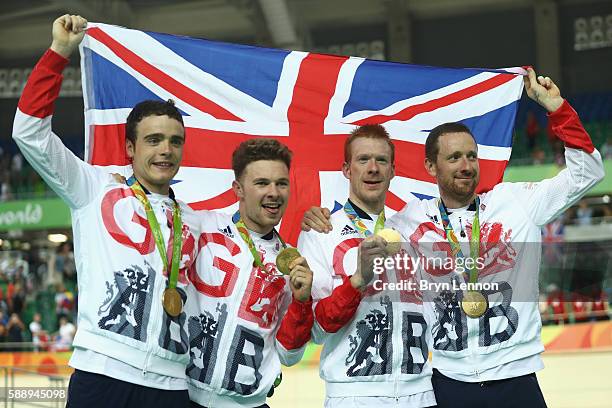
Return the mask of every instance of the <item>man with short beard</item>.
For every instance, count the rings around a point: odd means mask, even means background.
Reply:
[[[558,88],[549,77],[537,77],[533,69],[528,69],[525,85],[528,96],[547,110],[550,123],[557,136],[564,141],[567,167],[554,177],[537,183],[500,183],[487,193],[475,194],[479,179],[478,149],[474,136],[465,125],[458,123],[443,124],[433,129],[427,138],[425,168],[437,181],[441,198],[410,202],[394,217],[395,225],[422,257],[436,258],[443,251],[447,258],[470,260],[474,266],[456,270],[424,267],[419,272],[421,279],[428,282],[444,282],[458,286],[463,283],[498,284],[488,289],[477,289],[427,291],[423,293],[425,315],[432,338],[433,385],[439,407],[472,408],[494,406],[513,407],[545,407],[546,403],[538,384],[535,372],[544,368],[540,355],[544,348],[540,340],[541,322],[537,299],[541,246],[540,227],[555,219],[604,177],[602,159],[583,127],[576,113],[561,96]]]
[[[304,257],[292,257],[287,264],[288,269],[281,273],[280,258],[287,246],[276,229],[287,206],[290,185],[289,176],[291,153],[286,146],[273,139],[260,138],[244,141],[233,153],[232,162],[235,178],[232,187],[239,200],[239,209],[233,216],[215,212],[203,212],[198,256],[195,268],[190,271],[189,277],[193,286],[195,303],[188,305],[189,314],[190,362],[186,370],[192,407],[268,407],[265,403],[280,375],[281,364],[294,365],[301,359],[306,343],[309,339],[313,321],[311,291],[312,273]]]

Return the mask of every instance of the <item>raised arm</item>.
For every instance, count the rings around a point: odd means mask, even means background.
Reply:
[[[595,149],[590,137],[584,128],[576,112],[562,96],[558,87],[550,78],[539,76],[530,68],[525,79],[525,88],[528,96],[548,111],[548,119],[556,136],[565,143],[566,168],[555,177],[536,183],[506,183],[535,224],[544,225],[558,216],[581,197],[604,177],[604,168],[600,153]]]
[[[52,131],[51,124],[55,101],[58,97],[61,86],[63,70],[68,63],[68,58],[78,46],[84,35],[84,31],[87,21],[79,16],[64,15],[54,21],[52,32],[53,40],[51,46],[40,59],[30,75],[18,104],[13,129],[13,137],[24,156],[52,189],[72,207],[77,208],[89,203],[100,187],[100,178],[104,174],[76,157]]]

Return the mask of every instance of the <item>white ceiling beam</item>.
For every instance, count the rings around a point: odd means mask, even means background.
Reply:
[[[258,0],[269,31],[275,46],[280,48],[291,49],[302,49],[303,45],[298,37],[294,22],[289,12],[286,0]]]

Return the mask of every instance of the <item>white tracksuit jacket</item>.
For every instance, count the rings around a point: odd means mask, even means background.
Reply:
[[[480,194],[479,212],[481,236],[480,256],[484,262],[484,267],[479,273],[478,283],[498,283],[497,288],[486,291],[489,302],[489,310],[480,318],[468,318],[460,308],[461,291],[431,289],[423,292],[425,316],[432,339],[432,366],[450,377],[461,381],[476,382],[509,378],[531,373],[543,367],[539,354],[545,349],[540,340],[541,322],[538,306],[538,280],[541,250],[541,227],[561,214],[605,176],[600,153],[595,150],[576,113],[565,101],[560,108],[549,116],[554,132],[565,144],[566,168],[555,177],[538,182],[501,183],[488,192]],[[411,201],[393,218],[392,224],[422,257],[445,258],[450,252],[441,221],[437,199]],[[469,241],[475,207],[452,210],[449,218],[466,256],[469,252]],[[452,280],[464,282],[463,277],[449,269],[445,270],[434,264],[417,271],[419,281],[450,284]],[[463,238],[459,232],[462,228],[467,232]]]
[[[301,254],[307,259],[314,274],[312,295],[315,305],[315,323],[313,329],[313,341],[323,345],[320,363],[320,377],[326,381],[326,397],[333,398],[355,397],[365,403],[384,404],[383,399],[374,400],[370,397],[385,397],[395,405],[399,399],[404,404],[419,407],[435,405],[431,381],[432,368],[428,358],[427,333],[420,300],[414,293],[396,292],[372,290],[372,283],[363,295],[353,288],[348,278],[356,271],[358,247],[364,236],[356,230],[344,211],[340,209],[331,215],[332,231],[328,234],[312,231],[300,233],[298,245]],[[372,232],[377,216],[371,216],[356,208],[360,217]],[[396,273],[383,274],[390,280],[396,279]],[[346,402],[338,406],[352,406],[352,402]],[[374,275],[375,280],[383,277]]]
[[[187,389],[185,368],[189,360],[185,311],[174,319],[164,312],[161,299],[168,280],[142,205],[135,197],[128,186],[116,182],[106,170],[86,163],[74,156],[51,130],[51,123],[54,103],[58,96],[62,79],[61,72],[69,61],[49,49],[43,56],[31,74],[19,103],[14,124],[13,137],[26,159],[48,184],[68,205],[71,211],[79,295],[78,329],[73,344],[76,349],[75,354],[85,351],[95,353],[96,361],[110,359],[116,368],[110,372],[104,370],[105,363],[99,365],[87,364],[87,357],[70,362],[74,368],[107,375],[132,383],[165,389]],[[187,271],[195,260],[197,249],[199,218],[187,205],[179,201],[182,217],[182,252],[177,289],[186,302]],[[171,260],[172,234],[172,198],[150,193],[149,198],[167,245],[168,256]]]
[[[190,399],[203,406],[219,408],[232,407],[254,407],[264,404],[268,393],[281,369],[281,365],[295,365],[301,358],[310,335],[313,322],[312,301],[301,303],[292,299],[288,278],[276,272],[275,259],[282,246],[276,235],[271,233],[263,237],[256,233],[250,232],[257,249],[264,257],[264,263],[273,273],[262,271],[253,265],[253,257],[228,214],[208,213],[212,216],[202,217],[202,233],[199,243],[199,252],[195,267],[190,272],[191,289],[196,301],[188,306],[188,316],[190,360],[187,370]]]

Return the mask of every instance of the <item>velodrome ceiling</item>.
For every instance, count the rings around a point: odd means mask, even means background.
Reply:
[[[48,46],[50,37],[50,22],[56,17],[65,13],[81,14],[90,20],[120,25],[132,28],[205,38],[293,49],[309,50],[316,46],[312,40],[312,33],[317,30],[336,29],[358,30],[362,26],[387,23],[390,19],[401,17],[423,19],[530,7],[537,3],[575,4],[611,1],[607,0],[164,0],[2,0],[0,4],[0,62],[37,56]]]
[[[50,35],[50,22],[56,17],[65,13],[81,14],[91,21],[105,22],[140,29],[221,40],[235,41],[294,49],[309,49],[313,47],[311,36],[314,30],[332,28],[358,29],[361,25],[382,24],[399,14],[411,18],[430,18],[436,16],[447,16],[530,7],[533,3],[552,1],[567,3],[599,0],[174,0],[3,0],[0,4],[0,60],[19,59],[37,55],[48,46]]]

